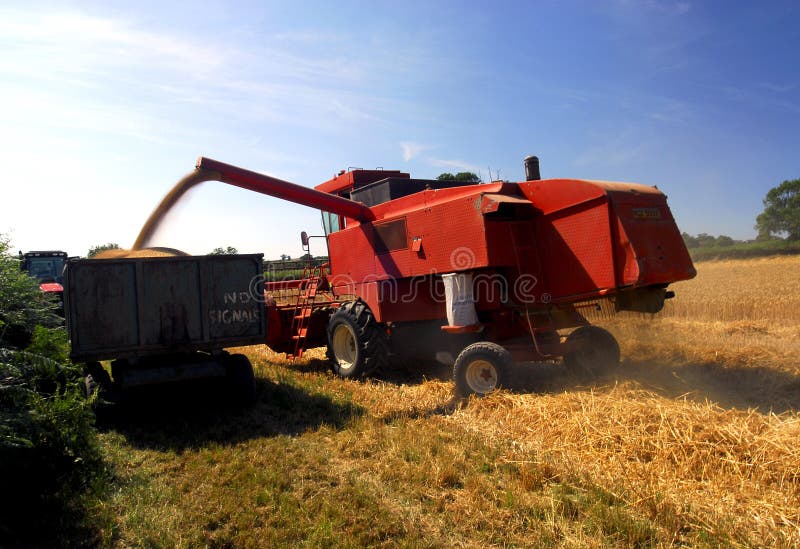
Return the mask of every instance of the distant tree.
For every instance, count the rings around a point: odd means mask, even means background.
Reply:
[[[92,246],[87,253],[87,257],[90,258],[95,256],[104,251],[115,249],[120,249],[120,246],[116,243],[107,243],[100,245]]]
[[[238,253],[238,250],[234,247],[229,246],[225,248],[219,247],[215,248],[209,255],[234,255]]]
[[[681,235],[687,248],[691,248],[690,249],[699,247],[699,242],[697,238],[685,232]]]
[[[765,209],[757,218],[755,228],[759,231],[759,235],[762,239],[770,236],[786,234],[788,240],[800,240],[800,179],[785,181],[778,186],[770,189],[763,201]]]
[[[436,179],[442,181],[455,181],[473,183],[480,183],[481,179],[478,175],[472,172],[460,172],[454,175],[448,172],[441,173]]]
[[[706,233],[699,233],[696,238],[698,243],[698,247],[712,247],[715,245],[716,239],[714,236]]]
[[[719,247],[725,247],[734,245],[736,242],[732,237],[725,235],[721,235],[716,238],[715,245]]]
[[[723,247],[731,246],[743,242],[733,239],[732,237],[725,235],[721,235],[717,237],[706,233],[701,233],[697,236],[693,236],[685,232],[681,235],[688,249],[702,248]]]

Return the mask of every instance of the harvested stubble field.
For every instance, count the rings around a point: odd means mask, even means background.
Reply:
[[[557,364],[532,365],[521,370],[510,390],[454,407],[448,371],[431,367],[387,374],[383,378],[359,382],[337,379],[327,370],[319,350],[303,363],[291,364],[263,348],[246,349],[258,369],[258,403],[246,412],[217,405],[215,387],[198,388],[178,403],[173,392],[150,395],[102,422],[102,444],[117,477],[115,490],[93,510],[103,544],[161,546],[382,546],[391,547],[672,546],[797,546],[800,542],[800,369],[798,363],[800,320],[799,258],[784,258],[699,263],[697,279],[676,285],[677,297],[659,317],[633,315],[606,323],[622,344],[623,364],[615,374],[588,384],[563,375]]]

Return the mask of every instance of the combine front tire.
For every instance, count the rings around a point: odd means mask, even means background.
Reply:
[[[328,326],[328,355],[335,373],[344,378],[355,378],[370,374],[387,363],[389,346],[388,337],[364,302],[359,300],[344,304],[331,316]]]
[[[571,349],[564,357],[564,363],[567,369],[573,374],[583,378],[592,378],[603,374],[617,367],[620,361],[620,348],[614,336],[605,329],[595,326],[583,326],[572,332],[567,338],[566,343]]]
[[[507,384],[512,362],[512,357],[508,350],[499,345],[489,342],[477,342],[466,347],[458,356],[454,365],[454,378],[457,397],[466,397],[472,394],[483,396]]]

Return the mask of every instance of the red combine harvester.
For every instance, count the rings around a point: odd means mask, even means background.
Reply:
[[[608,331],[590,324],[589,312],[638,311],[656,313],[673,294],[666,289],[670,283],[695,277],[696,272],[663,194],[657,188],[637,184],[566,179],[540,180],[538,158],[525,158],[526,181],[480,184],[414,179],[400,171],[362,170],[344,171],[315,190],[202,157],[196,163],[203,176],[322,210],[329,264],[307,269],[302,279],[266,284],[269,347],[298,358],[306,347],[327,345],[334,372],[346,378],[362,376],[389,364],[390,357],[434,357],[452,364],[458,394],[485,394],[507,383],[513,363],[562,358],[566,367],[576,372],[593,374],[616,365],[620,359],[619,345]]]

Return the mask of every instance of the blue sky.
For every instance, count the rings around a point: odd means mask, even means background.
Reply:
[[[799,127],[800,117],[800,3],[645,0],[505,2],[123,2],[4,2],[0,7],[0,165],[3,171],[0,227],[19,249],[60,249],[83,256],[91,245],[112,241],[128,247],[159,198],[204,155],[312,187],[347,167],[403,169],[420,178],[466,169],[515,181],[524,178],[522,159],[530,153],[540,156],[543,176],[631,181],[655,185],[666,192],[681,230],[749,238],[765,192],[785,179],[800,178]],[[229,244],[244,252],[300,255],[299,231],[320,232],[319,214],[313,210],[209,181],[190,193],[158,236],[158,243],[199,254]]]

